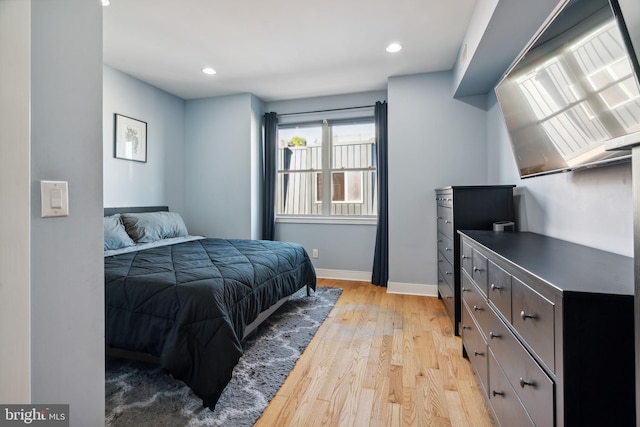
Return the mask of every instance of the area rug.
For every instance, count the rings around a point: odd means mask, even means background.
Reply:
[[[232,379],[223,392],[214,411],[202,407],[202,401],[183,383],[168,376],[157,366],[143,363],[108,358],[106,365],[106,404],[105,425],[110,427],[211,426],[253,426],[281,385],[343,291],[337,288],[318,287],[316,292],[307,298],[305,288],[299,291],[260,326],[256,332],[243,343],[244,353],[234,370]]]

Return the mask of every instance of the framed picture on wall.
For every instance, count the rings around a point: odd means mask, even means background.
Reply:
[[[142,121],[115,113],[115,123],[114,138],[115,142],[114,153],[115,158],[141,162],[147,162],[147,123]]]

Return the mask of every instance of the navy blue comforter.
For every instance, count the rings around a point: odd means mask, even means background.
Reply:
[[[105,258],[106,310],[106,342],[107,346],[148,353],[160,358],[162,367],[184,382],[202,399],[205,405],[213,409],[242,353],[241,341],[245,326],[252,322],[260,313],[282,298],[308,285],[315,289],[316,278],[312,263],[303,247],[293,243],[249,240],[204,239],[113,256]]]

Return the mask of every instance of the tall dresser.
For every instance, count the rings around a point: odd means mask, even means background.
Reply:
[[[459,336],[459,324],[461,320],[460,240],[455,230],[466,229],[491,230],[495,221],[514,221],[513,185],[505,186],[452,186],[436,189],[437,213],[438,295],[444,302],[448,314],[454,327],[454,334]]]

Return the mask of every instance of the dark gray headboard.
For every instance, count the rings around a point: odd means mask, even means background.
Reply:
[[[104,208],[104,216],[108,216],[113,215],[119,213],[141,213],[148,212],[169,211],[168,206],[148,206],[146,207],[116,207]]]

